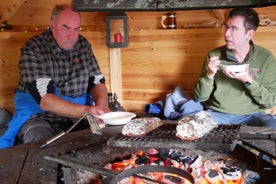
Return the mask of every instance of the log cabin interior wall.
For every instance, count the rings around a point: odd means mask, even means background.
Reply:
[[[188,92],[192,94],[192,88],[200,73],[204,58],[209,50],[220,45],[224,44],[223,33],[219,27],[222,23],[229,9],[211,9],[207,10],[198,10],[176,11],[177,25],[177,29],[168,30],[161,28],[161,15],[168,12],[127,12],[129,27],[129,47],[113,50],[106,47],[105,40],[105,32],[104,19],[106,12],[82,12],[82,21],[81,34],[88,38],[91,43],[102,70],[107,80],[107,87],[109,91],[118,93],[119,99],[127,111],[143,111],[145,105],[149,103],[155,103],[156,101],[165,99],[166,95],[174,89],[178,85]],[[13,30],[0,30],[0,107],[4,108],[14,113],[13,95],[18,81],[18,61],[21,46],[32,36],[40,33],[47,28],[51,10],[55,4],[70,3],[70,0],[48,0],[47,3],[43,0],[9,0],[0,2],[1,22],[5,21],[13,27]],[[254,8],[259,14],[261,19],[266,21],[264,26],[259,27],[253,41],[258,44],[271,50],[276,56],[276,6]],[[116,79],[112,78],[117,75],[121,76]]]

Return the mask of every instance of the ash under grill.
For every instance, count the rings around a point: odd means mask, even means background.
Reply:
[[[176,137],[176,124],[165,124],[142,137],[131,137],[125,136],[121,134],[109,139],[107,143],[109,146],[126,147],[149,147],[147,148],[157,147],[161,148],[164,147],[188,149],[213,150],[229,152],[233,150],[235,146],[237,141],[237,136],[241,125],[220,125],[214,129],[206,135],[201,138],[194,140],[182,140]]]

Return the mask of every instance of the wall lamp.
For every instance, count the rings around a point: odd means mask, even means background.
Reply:
[[[120,48],[127,47],[128,45],[129,40],[128,39],[128,19],[127,15],[123,12],[110,12],[105,16],[106,36],[106,45],[110,48]]]

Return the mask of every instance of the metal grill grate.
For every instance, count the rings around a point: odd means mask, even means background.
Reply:
[[[214,129],[206,135],[201,138],[194,140],[188,141],[179,139],[176,135],[176,124],[165,124],[160,127],[149,133],[141,137],[131,137],[125,136],[121,134],[115,137],[109,139],[107,143],[109,146],[128,147],[139,147],[143,148],[146,147],[151,148],[156,147],[163,148],[161,147],[168,148],[196,149],[207,150],[228,151],[232,151],[236,143],[238,132],[240,128],[240,125],[220,125]]]

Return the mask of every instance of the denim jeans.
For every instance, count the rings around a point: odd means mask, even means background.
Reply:
[[[258,126],[271,127],[274,129],[276,129],[276,116],[274,116],[270,114],[255,113],[244,115],[230,114],[219,112],[218,112],[211,110],[207,110],[211,115],[213,120],[219,124],[237,124],[253,126]]]

